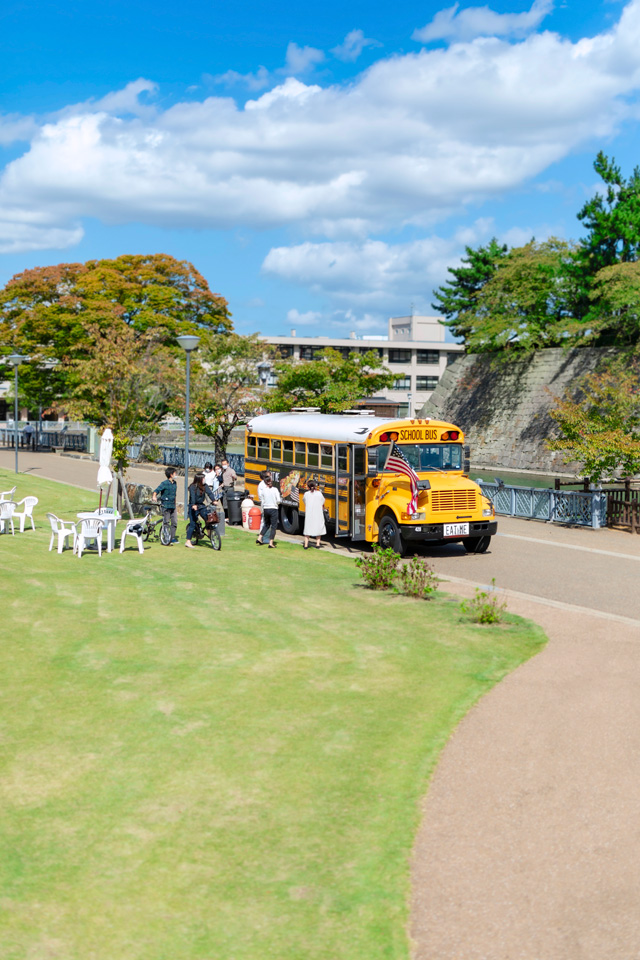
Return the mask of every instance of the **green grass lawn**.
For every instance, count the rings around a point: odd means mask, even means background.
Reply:
[[[498,627],[478,627],[462,620],[458,604],[443,596],[430,603],[363,590],[353,560],[285,543],[269,551],[240,529],[230,529],[218,554],[205,544],[192,551],[152,544],[141,557],[133,548],[120,555],[49,553],[48,509],[70,519],[96,504],[96,494],[21,474],[16,495],[37,494],[36,531],[0,537],[4,606],[1,635],[0,757],[0,952],[3,960],[312,960],[377,960],[407,957],[408,862],[428,777],[453,727],[476,700],[515,667],[541,649],[546,639],[539,627],[514,617]],[[0,470],[0,489],[13,485],[13,474]]]

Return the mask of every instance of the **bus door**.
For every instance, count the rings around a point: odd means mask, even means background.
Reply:
[[[350,531],[351,493],[352,488],[349,459],[349,444],[336,444],[335,491],[335,537],[348,536]]]
[[[350,500],[351,514],[351,540],[364,540],[366,536],[366,488],[367,466],[367,447],[353,444],[351,452]]]

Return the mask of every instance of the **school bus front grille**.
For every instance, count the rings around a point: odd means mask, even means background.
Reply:
[[[477,493],[473,490],[432,490],[430,494],[431,508],[434,511],[462,511],[475,510],[477,505]]]

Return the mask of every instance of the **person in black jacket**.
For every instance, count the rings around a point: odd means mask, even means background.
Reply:
[[[189,510],[188,514],[189,520],[187,527],[185,546],[188,548],[193,548],[192,538],[198,516],[205,520],[207,515],[208,509],[206,505],[207,501],[212,502],[212,498],[204,482],[203,474],[195,473],[193,483],[188,487],[189,499],[188,504]]]
[[[176,497],[177,487],[176,476],[177,472],[174,467],[166,467],[165,474],[166,479],[154,490],[152,497],[153,502],[157,504],[157,497],[160,496],[160,501],[163,513],[163,518],[165,522],[169,522],[171,533],[171,544],[178,542],[176,535],[177,525],[177,520]]]

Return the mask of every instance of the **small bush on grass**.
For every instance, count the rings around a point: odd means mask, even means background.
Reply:
[[[439,583],[434,570],[423,558],[413,557],[408,563],[400,568],[399,575],[399,584],[396,588],[397,592],[413,597],[430,600],[438,589]]]
[[[492,578],[491,587],[486,590],[476,589],[474,599],[461,602],[461,609],[463,613],[476,623],[491,624],[502,621],[507,605],[506,601],[500,602],[496,593],[495,578]]]
[[[391,547],[384,549],[374,544],[372,555],[358,557],[355,562],[367,587],[374,590],[387,590],[393,587],[397,575],[400,558]]]

